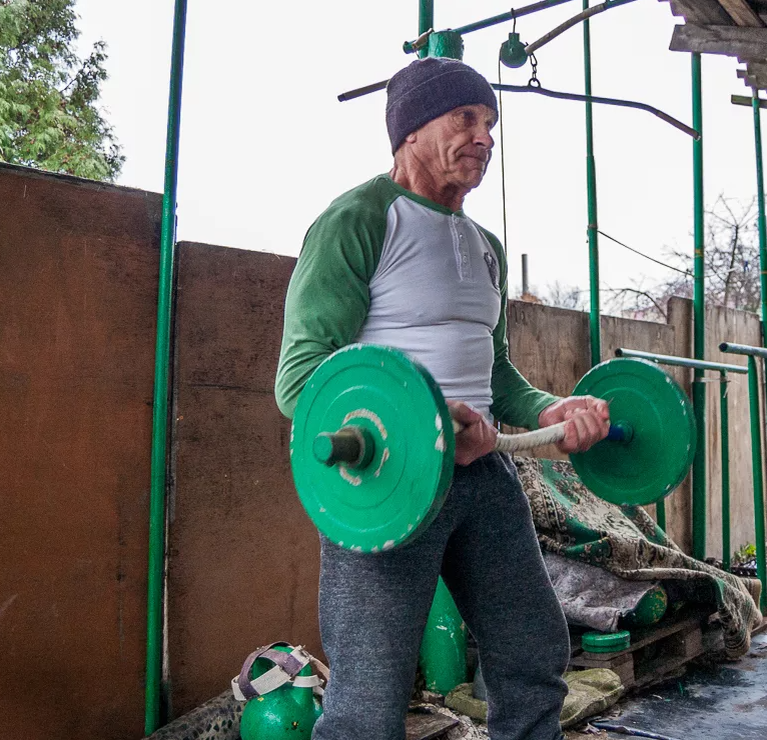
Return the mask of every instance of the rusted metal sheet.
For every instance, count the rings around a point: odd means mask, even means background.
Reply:
[[[320,651],[317,621],[318,535],[297,500],[289,467],[289,422],[280,415],[274,400],[273,387],[282,330],[284,296],[295,259],[256,252],[184,243],[179,245],[178,292],[176,321],[175,422],[173,437],[174,471],[173,516],[170,533],[169,636],[174,709],[177,716],[223,690],[249,653],[260,645],[278,640],[307,645],[315,655]]]
[[[2,512],[0,542],[0,686],[0,735],[28,740],[122,738],[133,740],[142,734],[143,720],[147,507],[160,201],[156,195],[0,164],[0,198],[4,215],[0,222],[0,456]]]

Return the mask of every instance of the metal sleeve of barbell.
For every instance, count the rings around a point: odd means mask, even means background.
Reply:
[[[564,439],[566,421],[529,432],[511,435],[507,434],[498,434],[495,444],[495,450],[501,452],[512,453],[524,450],[528,450],[558,442]],[[463,430],[463,426],[458,422],[453,420],[453,429],[456,434]]]

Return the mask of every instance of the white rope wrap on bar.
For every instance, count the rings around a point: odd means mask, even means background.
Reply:
[[[513,435],[505,434],[499,434],[496,439],[495,446],[496,451],[511,453],[531,449],[564,440],[566,421],[556,424],[533,431]],[[453,429],[457,435],[464,427],[453,419]]]

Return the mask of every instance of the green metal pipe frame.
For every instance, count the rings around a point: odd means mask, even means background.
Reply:
[[[590,354],[592,367],[601,361],[601,341],[599,279],[598,228],[596,171],[594,151],[593,116],[592,102],[588,99],[585,103],[586,142],[587,203],[588,219],[587,229],[589,252],[590,308]],[[592,96],[590,22],[587,18],[583,23],[584,81],[585,96]],[[589,0],[583,0],[583,10],[587,11],[589,7]]]
[[[666,365],[682,367],[693,369],[717,371],[724,371],[736,373],[747,374],[747,368],[739,365],[730,364],[679,357],[653,353],[624,348],[619,348],[615,350],[616,357],[626,357],[631,358],[644,359]]]
[[[722,469],[722,541],[723,565],[726,571],[730,566],[730,501],[728,398],[727,390],[729,381],[727,376],[728,372],[747,374],[749,369],[743,366],[683,358],[622,348],[615,349],[615,356],[650,360],[664,365],[684,367],[690,369],[718,371],[720,375],[720,422]],[[665,506],[662,500],[655,505],[658,524],[665,532]]]
[[[728,386],[729,382],[726,370],[721,370],[720,375],[720,424],[722,468],[721,474],[722,538],[722,561],[724,570],[729,571],[730,567],[731,539],[730,504],[729,444]]]
[[[752,449],[752,466],[754,482],[755,534],[757,557],[757,576],[761,582],[762,588],[760,603],[760,609],[764,612],[767,605],[767,573],[765,567],[765,515],[763,489],[763,481],[761,447],[761,430],[757,366],[753,355],[749,355],[748,359],[749,367],[749,392],[751,423]]]
[[[653,106],[635,101],[592,95],[588,96],[575,93],[568,93],[551,90],[534,84],[518,85],[513,85],[497,83],[491,83],[492,88],[501,92],[524,93],[532,93],[556,99],[610,105],[641,110],[651,113],[672,126],[696,139],[700,138],[699,133],[689,126]],[[363,88],[352,92],[364,94],[368,89]]]
[[[763,472],[761,446],[761,428],[759,394],[759,382],[755,358],[767,359],[767,349],[723,342],[719,347],[722,352],[744,355],[748,356],[749,390],[753,482],[754,494],[754,509],[755,541],[757,556],[757,575],[762,585],[760,608],[764,614],[767,607],[767,572],[765,568],[765,510],[763,488]]]
[[[419,0],[419,19],[418,30],[420,38],[434,27],[434,0]],[[428,55],[428,49],[425,47],[418,50],[418,56],[422,58]],[[415,51],[415,47],[411,50]]]
[[[169,377],[173,279],[175,250],[176,195],[184,48],[187,0],[175,0],[167,128],[160,252],[152,428],[147,618],[147,644],[145,698],[145,735],[151,735],[160,724],[162,665],[162,633],[165,544],[165,528]]]
[[[572,0],[544,0],[536,3],[495,16],[450,30],[462,35],[486,28],[563,4]],[[419,37],[433,27],[433,0],[419,0],[419,19],[424,17],[424,23],[419,22]],[[422,48],[414,41],[403,42],[403,52],[408,53],[419,51],[419,56],[424,56],[420,53]],[[424,5],[431,6],[431,10],[424,9]]]
[[[762,324],[762,344],[765,345],[765,326],[767,322],[767,219],[765,215],[765,202],[763,164],[761,127],[760,112],[760,101],[758,97],[758,91],[754,88],[752,98],[752,103],[754,126],[758,209],[758,226],[760,253],[761,316]]]
[[[752,89],[752,104],[754,127],[755,151],[757,183],[759,247],[760,261],[761,316],[761,332],[762,346],[767,345],[767,221],[765,217],[765,202],[760,109],[762,101],[758,98],[758,89]],[[763,403],[767,403],[767,375],[763,382]]]
[[[697,442],[696,453],[693,463],[692,528],[693,556],[700,560],[705,560],[706,542],[706,395],[703,370],[698,368],[694,372],[692,398],[697,430]],[[694,218],[694,333],[693,352],[695,359],[703,360],[705,356],[705,329],[704,216],[703,153],[703,138],[693,142]],[[691,66],[692,76],[692,92],[693,126],[702,136],[702,66],[700,53],[693,53]]]

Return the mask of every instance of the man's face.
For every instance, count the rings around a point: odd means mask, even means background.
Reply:
[[[496,115],[491,108],[483,104],[458,107],[431,121],[405,139],[414,146],[415,155],[440,187],[455,187],[468,191],[478,186],[484,176],[494,142],[490,132],[496,122]]]

